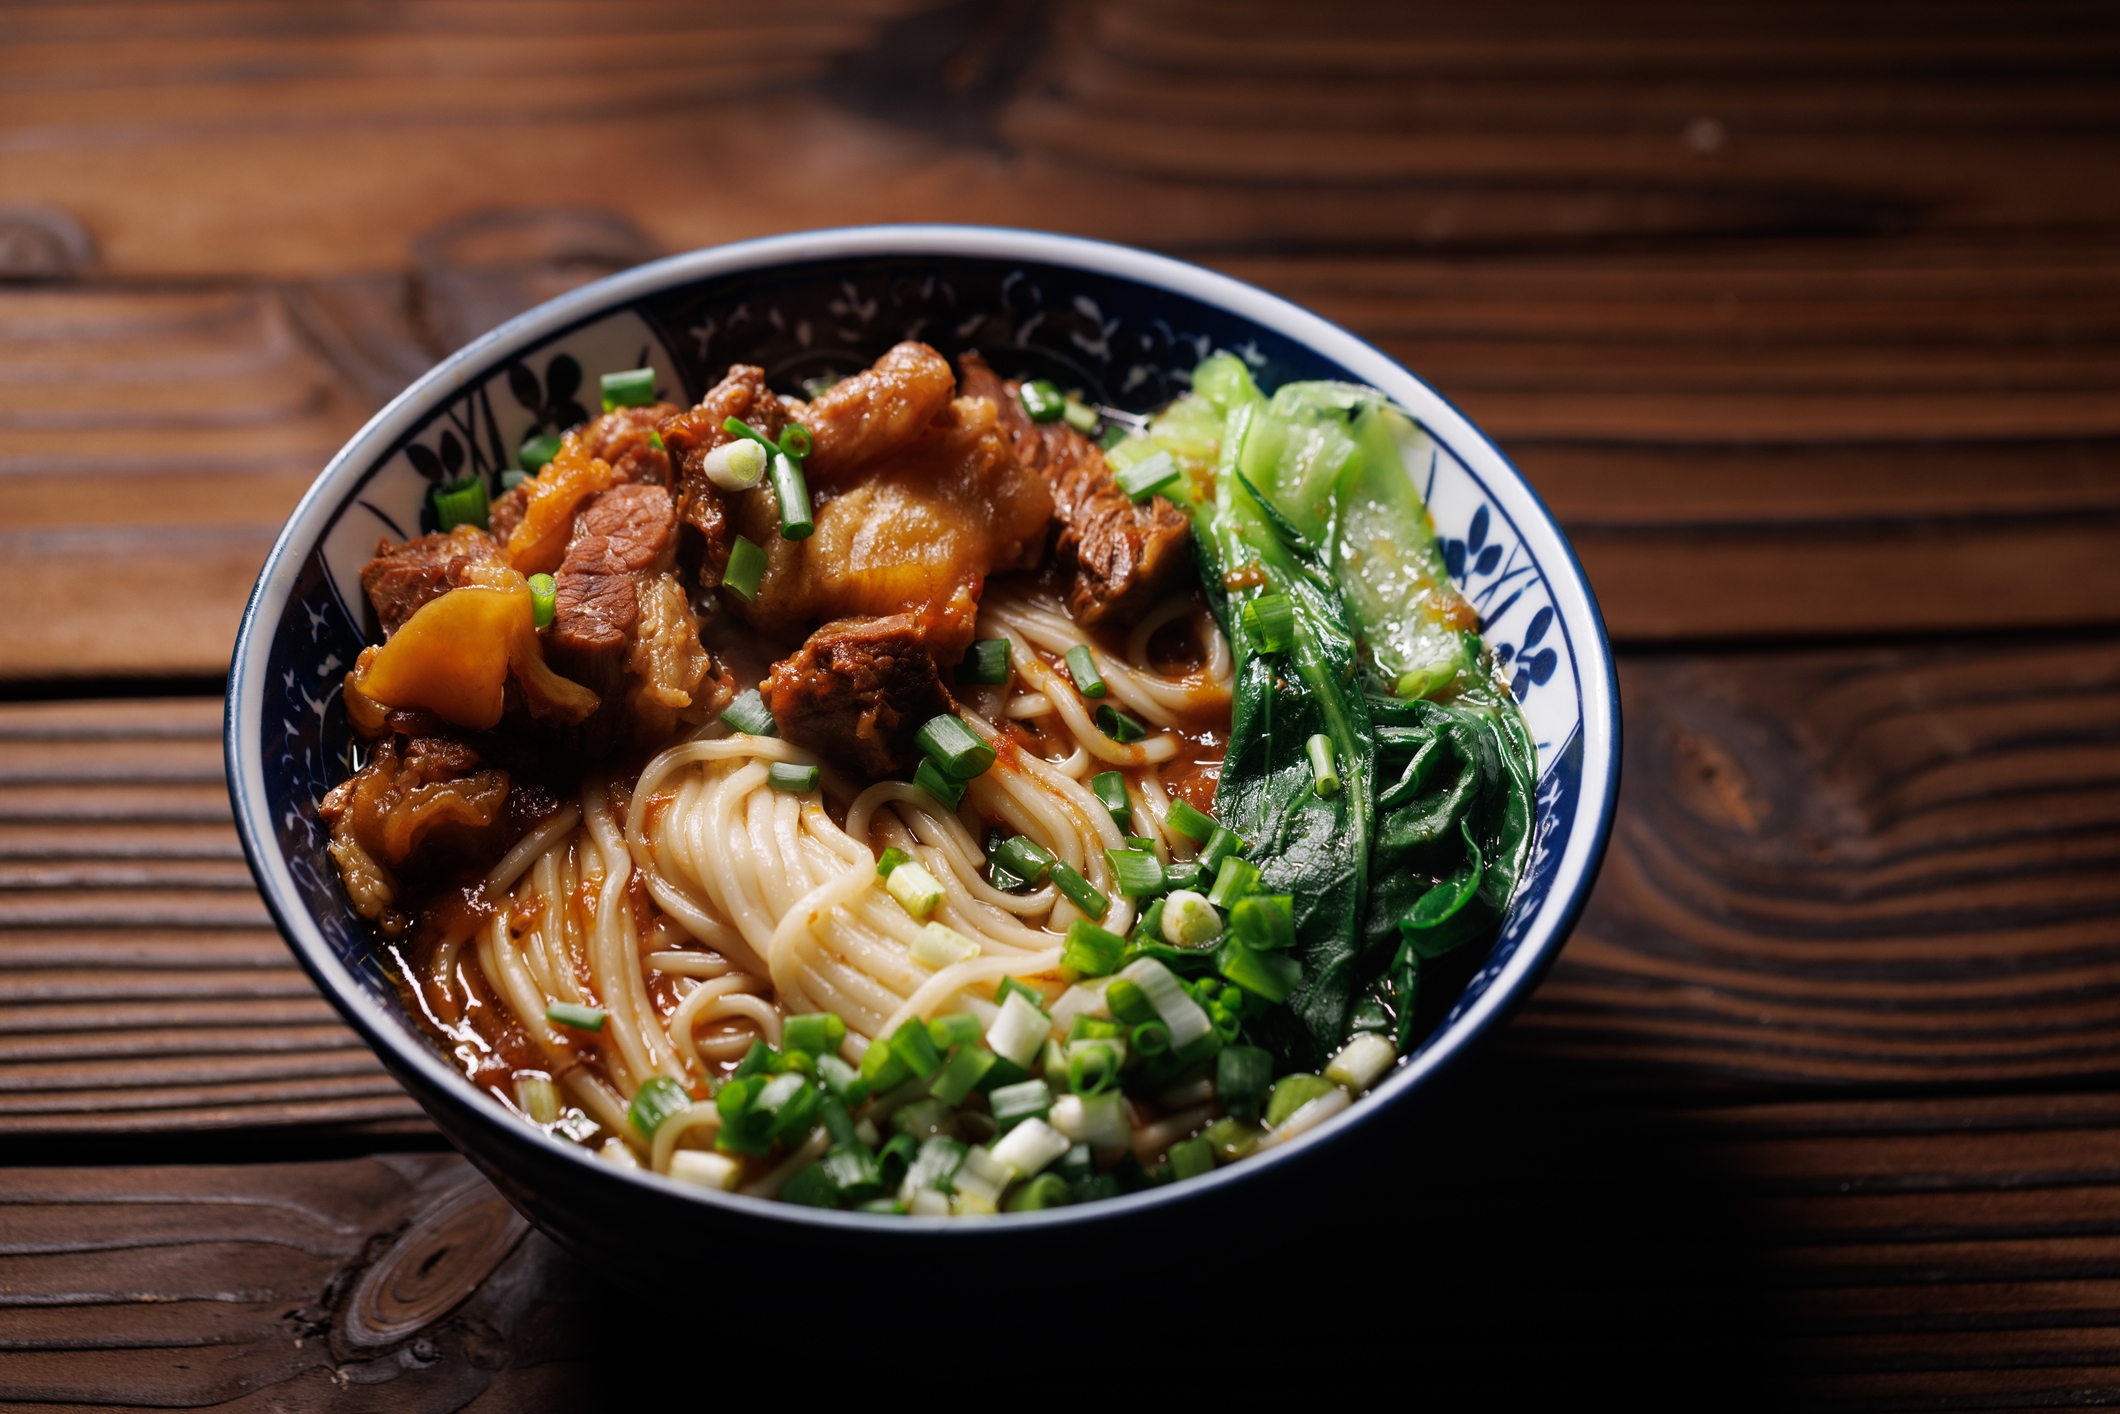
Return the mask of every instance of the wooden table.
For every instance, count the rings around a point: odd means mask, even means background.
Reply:
[[[548,294],[654,254],[787,229],[906,218],[1030,225],[1131,242],[1202,261],[1290,296],[1378,342],[1463,406],[1518,460],[1579,547],[1622,655],[1627,770],[1611,854],[1589,911],[1548,982],[1477,1067],[1386,1159],[1316,1205],[1239,1235],[1315,1353],[1372,1338],[1402,1391],[1622,1397],[1638,1407],[2012,1408],[2120,1401],[2120,180],[2120,13],[2100,4],[1461,6],[796,0],[775,7],[425,0],[380,7],[168,0],[8,6],[0,39],[0,547],[12,590],[0,630],[0,1328],[0,1402],[266,1408],[562,1409],[609,1392],[657,1321],[573,1268],[470,1174],[289,961],[240,860],[221,782],[217,699],[239,607],[277,525],[338,442],[435,356]],[[1197,1309],[1185,1329],[1251,1359]]]

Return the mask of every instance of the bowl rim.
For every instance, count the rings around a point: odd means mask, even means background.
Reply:
[[[299,962],[357,1033],[397,1070],[412,1070],[431,1092],[414,1100],[445,1104],[477,1123],[513,1126],[504,1143],[535,1142],[551,1154],[727,1213],[864,1233],[991,1231],[994,1224],[817,1209],[704,1190],[643,1169],[617,1169],[587,1149],[514,1123],[464,1078],[427,1039],[384,1010],[333,950],[307,912],[272,836],[260,746],[267,657],[275,625],[305,561],[344,499],[338,488],[465,385],[467,369],[483,374],[505,354],[674,286],[781,266],[866,257],[960,257],[1037,262],[1125,280],[1197,300],[1267,328],[1336,362],[1407,406],[1422,405],[1431,432],[1461,458],[1471,448],[1485,464],[1467,469],[1499,496],[1496,479],[1528,498],[1534,517],[1509,516],[1540,561],[1549,587],[1578,598],[1573,634],[1583,756],[1577,812],[1540,918],[1483,992],[1444,1032],[1355,1106],[1259,1159],[1088,1206],[998,1215],[1008,1229],[1021,1230],[1134,1214],[1247,1181],[1351,1133],[1454,1065],[1522,1005],[1562,947],[1587,903],[1612,831],[1620,773],[1621,721],[1616,667],[1599,605],[1580,560],[1537,491],[1481,429],[1423,380],[1367,341],[1282,297],[1187,261],[1094,239],[1014,228],[947,224],[899,224],[833,228],[756,238],[668,256],[586,284],[512,318],[442,359],[370,418],[326,464],[278,534],[245,605],[231,660],[224,710],[224,756],[235,825],[269,913]]]

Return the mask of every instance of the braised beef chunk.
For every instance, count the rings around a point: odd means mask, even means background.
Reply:
[[[456,858],[493,853],[495,825],[521,827],[502,818],[512,782],[505,770],[482,769],[479,755],[467,744],[448,738],[413,738],[400,753],[393,737],[385,737],[369,767],[335,787],[320,804],[318,813],[331,829],[330,851],[358,913],[383,923],[389,936],[404,932],[400,875],[408,870],[431,877],[443,873]]]
[[[1001,410],[1003,425],[1020,461],[1039,470],[1052,492],[1060,533],[1053,548],[1061,563],[1074,571],[1067,607],[1077,622],[1129,624],[1139,619],[1159,598],[1174,590],[1191,570],[1191,522],[1176,505],[1159,495],[1137,505],[1120,488],[1101,449],[1065,422],[1033,423],[1023,410],[1014,384],[1003,383],[976,353],[962,358],[966,395],[994,398]]]
[[[676,512],[670,493],[659,485],[638,483],[615,487],[597,496],[578,516],[576,530],[558,572],[553,619],[544,642],[546,660],[555,672],[595,692],[611,706],[640,617],[639,595],[643,580],[671,568],[676,540]]]
[[[947,361],[933,347],[908,341],[888,350],[871,368],[835,383],[797,410],[797,419],[812,433],[813,447],[805,467],[812,479],[826,484],[911,446],[954,398],[957,384]]]
[[[589,456],[611,465],[614,485],[639,482],[667,485],[671,482],[671,458],[665,446],[655,444],[658,425],[679,411],[669,403],[617,408],[590,421],[580,431],[582,446]]]
[[[498,546],[505,547],[514,531],[521,522],[527,509],[530,497],[529,481],[518,483],[492,502],[489,511],[489,533]]]
[[[386,637],[395,634],[421,606],[465,582],[465,571],[476,565],[506,563],[499,546],[486,533],[472,526],[461,526],[450,532],[422,535],[393,548],[387,539],[379,542],[375,556],[362,572],[361,583],[374,607]]]
[[[899,774],[914,764],[918,753],[913,736],[928,719],[954,710],[919,621],[909,614],[882,618],[841,620],[822,626],[795,655],[775,665],[760,689],[784,737],[865,778]]]
[[[732,437],[724,428],[729,417],[741,418],[770,438],[777,438],[789,419],[785,402],[765,389],[763,368],[734,364],[720,383],[708,391],[696,408],[664,418],[658,429],[672,461],[679,519],[685,528],[679,556],[704,588],[716,587],[726,566],[733,535],[724,494],[701,470],[707,455]]]

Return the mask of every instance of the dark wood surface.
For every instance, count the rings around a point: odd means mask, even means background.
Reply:
[[[1398,1390],[1681,1408],[1986,1409],[2120,1403],[2120,194],[2120,23],[2109,5],[1250,5],[814,0],[777,7],[422,1],[392,7],[172,1],[0,6],[0,541],[14,590],[0,635],[0,1157],[0,1408],[572,1409],[645,1377],[640,1349],[699,1339],[697,1322],[606,1288],[509,1217],[293,967],[250,883],[227,816],[215,695],[242,600],[282,517],[343,437],[437,356],[539,298],[661,252],[787,229],[908,218],[1028,225],[1128,241],[1202,261],[1287,295],[1377,341],[1461,405],[1523,466],[1579,548],[1621,649],[1627,760],[1612,854],[1553,976],[1466,1077],[1328,1202],[1244,1240],[1276,1293],[1347,1293],[1333,1335],[1399,1361]],[[1160,1328],[1230,1351],[1227,1327],[1164,1309]],[[746,1290],[782,1310],[778,1274]]]

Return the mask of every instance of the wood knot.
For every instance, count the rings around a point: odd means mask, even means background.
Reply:
[[[1674,754],[1682,768],[1674,773],[1677,792],[1691,812],[1712,822],[1733,826],[1755,835],[1769,809],[1745,771],[1731,754],[1712,739],[1672,728]]]
[[[528,1224],[489,1186],[482,1181],[460,1187],[423,1212],[360,1277],[341,1315],[339,1337],[347,1348],[372,1352],[400,1343],[446,1314],[471,1295],[516,1246],[528,1230]]]

